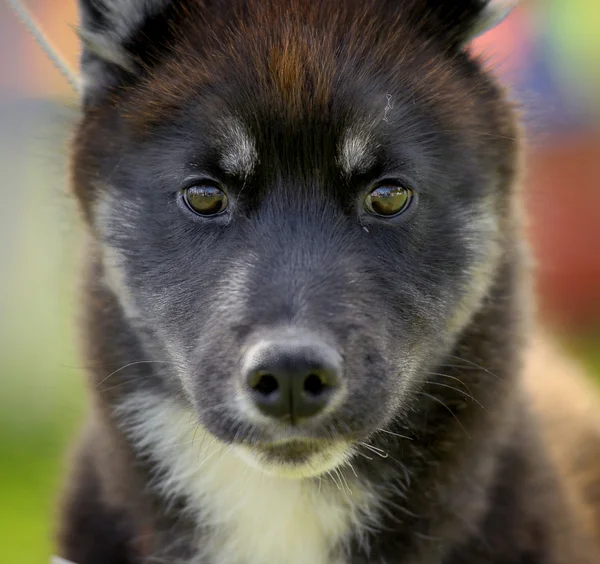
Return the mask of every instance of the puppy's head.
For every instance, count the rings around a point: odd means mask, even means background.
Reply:
[[[106,279],[127,317],[178,369],[159,370],[168,388],[180,387],[202,426],[221,440],[232,444],[248,461],[270,471],[302,477],[327,471],[351,455],[353,444],[418,406],[421,375],[447,352],[477,311],[491,284],[502,256],[502,235],[513,179],[515,147],[511,115],[499,89],[464,50],[471,36],[495,16],[487,2],[477,0],[331,1],[276,0],[250,1],[82,0],[84,115],[75,146],[75,189],[100,247]]]

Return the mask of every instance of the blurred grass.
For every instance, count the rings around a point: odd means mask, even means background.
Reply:
[[[63,473],[62,455],[65,449],[73,425],[55,423],[27,436],[3,432],[0,438],[0,455],[2,462],[0,469],[0,496],[3,501],[4,509],[0,514],[0,527],[3,533],[2,562],[13,563],[48,563],[52,547],[52,538],[54,523],[55,501]]]
[[[572,338],[568,340],[566,349],[575,357],[581,359],[586,367],[589,371],[591,376],[594,377],[600,384],[600,332],[595,332],[585,335],[581,335],[576,338]]]
[[[45,102],[20,100],[0,105],[0,170],[3,179],[0,188],[0,263],[4,267],[0,276],[0,527],[1,534],[0,562],[14,564],[47,564],[52,550],[55,503],[63,476],[64,454],[75,432],[83,411],[84,382],[75,350],[74,310],[79,233],[74,206],[66,195],[64,161],[63,157],[68,125],[63,112]]]

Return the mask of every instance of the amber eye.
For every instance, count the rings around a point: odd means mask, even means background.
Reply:
[[[210,185],[197,185],[184,190],[183,197],[186,204],[192,211],[202,216],[213,216],[221,213],[227,209],[228,205],[228,198],[224,191],[216,186]]]
[[[365,200],[365,207],[368,212],[375,215],[386,217],[391,217],[399,214],[407,209],[413,197],[413,192],[409,189],[400,186],[388,185],[384,185],[373,189],[367,196]]]

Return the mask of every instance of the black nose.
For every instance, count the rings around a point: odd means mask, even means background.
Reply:
[[[340,385],[341,357],[337,351],[314,336],[289,334],[289,336],[263,340],[249,350],[243,363],[243,375],[253,401],[256,406],[262,413],[271,417],[289,421],[294,425],[300,420],[312,417],[322,411],[332,400],[339,391]]]

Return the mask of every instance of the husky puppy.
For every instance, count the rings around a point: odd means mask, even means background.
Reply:
[[[589,564],[600,562],[600,410],[583,377],[533,330],[519,188],[519,131],[505,93],[466,48],[473,34],[498,20],[493,4],[475,0],[80,0],[84,113],[73,142],[72,184],[89,232],[85,287],[84,348],[91,379],[91,413],[73,464],[61,516],[59,555],[78,564]]]

